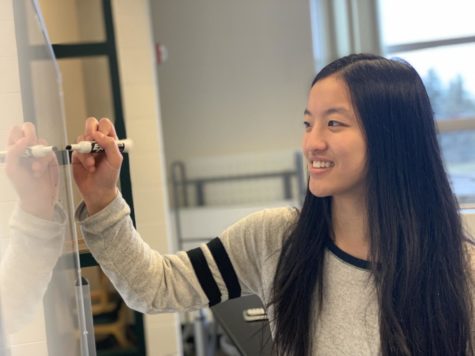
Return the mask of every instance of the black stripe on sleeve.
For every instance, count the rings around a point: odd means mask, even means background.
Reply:
[[[229,299],[236,298],[241,296],[241,289],[239,281],[231,262],[230,258],[226,251],[224,246],[219,238],[216,238],[207,243],[207,245],[212,255],[215,260],[219,270],[223,278],[228,291]]]
[[[191,250],[187,251],[187,253],[199,282],[209,301],[209,305],[210,307],[221,302],[221,294],[219,289],[213,277],[204,255],[201,248],[196,248]]]

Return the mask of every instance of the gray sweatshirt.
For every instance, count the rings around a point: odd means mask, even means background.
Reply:
[[[10,219],[9,224],[10,239],[8,246],[0,258],[0,321],[5,334],[15,333],[23,328],[36,314],[36,310],[40,305],[51,278],[53,270],[63,249],[67,226],[67,218],[65,212],[60,206],[56,205],[53,220],[45,220],[29,214],[16,206]],[[5,336],[0,334],[0,356],[2,346],[6,346],[6,342],[1,339]]]
[[[128,305],[132,308],[145,313],[154,313],[189,310],[215,304],[241,295],[258,294],[265,306],[269,301],[272,284],[282,244],[297,216],[296,210],[288,207],[264,210],[250,215],[229,227],[220,236],[196,249],[171,255],[163,255],[148,246],[133,227],[129,214],[131,209],[119,195],[110,205],[96,214],[88,217],[84,204],[79,205],[75,217],[80,223],[85,240],[92,253]],[[380,350],[377,300],[375,290],[366,261],[360,260],[347,254],[335,245],[329,245],[325,256],[324,275],[325,290],[323,303],[324,307],[315,328],[314,353],[320,355],[377,355]],[[272,310],[267,310],[272,328]]]

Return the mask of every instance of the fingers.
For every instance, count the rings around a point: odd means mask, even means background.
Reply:
[[[78,164],[82,165],[84,169],[88,170],[91,173],[95,171],[95,159],[92,154],[87,154],[79,153],[75,150],[72,155],[72,163],[74,164]],[[88,140],[93,140],[92,136],[90,136],[87,140],[86,135],[81,135],[77,137],[77,142]],[[86,121],[86,126],[88,125]]]
[[[85,124],[85,130],[84,135],[82,140],[92,140],[92,136],[93,132],[97,131],[99,124],[98,120],[94,117],[90,117],[86,119]]]
[[[99,121],[98,127],[98,131],[107,136],[111,137],[115,140],[117,140],[117,136],[116,133],[115,128],[111,120],[107,118],[101,118]]]
[[[102,118],[98,120],[94,117],[90,117],[86,119],[85,125],[85,129],[84,140],[92,140],[95,132],[100,132],[106,136],[113,137],[116,141],[117,137],[115,128],[111,120],[107,118]]]
[[[20,126],[15,126],[10,130],[8,138],[8,146],[14,145],[16,142],[22,138],[23,138],[23,132]]]
[[[101,118],[99,121],[99,125],[98,132],[95,133],[93,137],[96,142],[102,147],[104,148],[108,161],[115,167],[119,167],[123,159],[122,155],[119,150],[116,142],[118,138],[116,132],[115,128],[111,120],[107,118]]]
[[[116,136],[109,136],[99,131],[93,134],[93,139],[104,149],[106,158],[110,165],[115,168],[119,168],[121,164],[123,159],[122,155],[119,150],[116,140]],[[115,129],[114,132],[115,135]],[[108,132],[111,133],[111,131]]]
[[[20,179],[25,173],[35,178],[40,178],[44,175],[46,170],[49,169],[56,174],[50,167],[58,167],[56,156],[52,152],[43,157],[30,157],[32,158],[23,157],[25,151],[29,146],[42,145],[47,146],[46,140],[37,138],[36,129],[32,123],[26,122],[20,126],[16,126],[11,129],[8,139],[8,148],[5,167],[7,175],[13,180]]]
[[[59,169],[57,160],[55,155],[52,154],[45,157],[35,159],[31,164],[31,170],[33,177],[37,178],[41,178],[43,175],[47,174],[49,177],[49,183],[52,187],[56,187],[59,182]]]
[[[38,143],[37,138],[36,129],[33,123],[29,122],[26,122],[22,124],[22,129],[25,137],[27,141],[28,145],[34,145]]]
[[[23,153],[28,145],[27,139],[24,136],[23,130],[18,126],[14,126],[11,130],[9,134],[8,141],[8,152],[6,160],[7,163],[12,161],[16,161]]]
[[[24,139],[27,145],[32,145],[36,144],[37,140],[36,131],[35,127],[31,122],[26,122],[19,126],[14,126],[11,130],[9,134],[8,141],[8,146],[15,145],[19,140]]]
[[[115,168],[120,167],[122,160],[122,156],[116,145],[117,136],[115,128],[111,120],[107,118],[102,118],[98,120],[94,117],[86,118],[84,135],[78,137],[77,142],[84,141],[95,141],[105,150],[105,154],[91,154],[87,153],[83,154],[77,152],[73,152],[72,161],[73,164],[80,164],[87,170],[92,173],[96,170],[98,164],[104,159]]]
[[[90,172],[94,172],[98,163],[105,158],[114,167],[119,167],[122,161],[122,156],[116,144],[117,136],[115,128],[111,120],[107,118],[102,118],[98,120],[94,117],[88,117],[85,122],[85,130],[83,135],[78,136],[77,141],[95,141],[104,148],[105,154],[95,155],[97,154],[82,154],[77,152],[73,152],[72,159],[73,163],[80,163],[84,168]],[[32,146],[38,144],[43,144],[44,140],[38,140],[35,127],[31,122],[25,122],[21,127],[17,126],[13,127],[9,135],[8,142],[9,147],[6,161],[16,162],[25,151],[28,146]],[[41,175],[46,167],[49,165],[49,160],[53,158],[48,156],[43,159],[37,159],[32,163],[31,168],[35,175]]]
[[[6,158],[6,162],[7,166],[11,166],[15,162],[18,160],[25,151],[27,147],[37,144],[37,139],[35,126],[31,122],[26,122],[19,126],[14,126],[11,130],[9,134],[8,141],[8,153]]]
[[[49,170],[53,167],[57,167],[58,165],[56,155],[52,153],[49,154],[43,157],[37,158],[32,162],[31,167],[32,172],[34,177],[41,177],[45,172],[48,168]],[[48,145],[47,141],[43,139],[38,139],[38,144],[43,145]]]

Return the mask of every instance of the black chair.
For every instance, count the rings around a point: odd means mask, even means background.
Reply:
[[[218,324],[224,331],[228,337],[234,344],[241,354],[245,356],[251,356],[260,355],[262,356],[271,355],[272,347],[272,339],[268,320],[248,322],[244,320],[243,313],[246,309],[253,308],[261,308],[262,304],[259,298],[255,295],[251,295],[230,300],[212,307],[213,316]]]

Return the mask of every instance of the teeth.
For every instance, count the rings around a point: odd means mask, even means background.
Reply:
[[[327,168],[335,166],[333,162],[325,161],[313,161],[312,164],[313,168]]]

